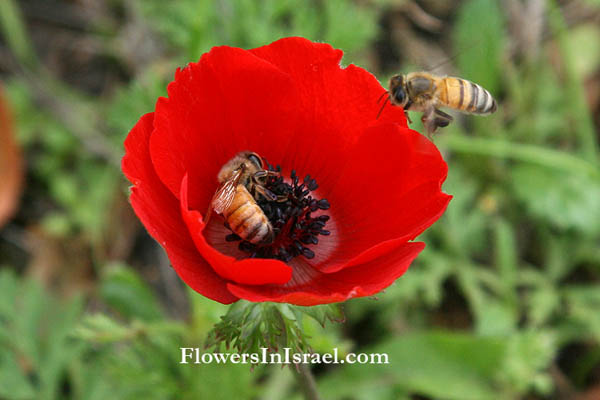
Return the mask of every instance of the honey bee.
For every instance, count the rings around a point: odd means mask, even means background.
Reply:
[[[275,235],[271,223],[257,203],[258,195],[275,202],[278,197],[260,183],[269,176],[278,176],[277,172],[265,170],[263,160],[258,154],[248,151],[244,151],[237,154],[222,167],[217,177],[220,184],[211,201],[208,214],[212,211],[223,216],[230,229],[241,238],[255,244],[265,244],[272,243]]]
[[[452,116],[439,110],[438,107],[447,107],[461,112],[484,115],[494,113],[497,108],[497,103],[489,92],[479,85],[464,79],[453,77],[442,77],[423,72],[415,72],[404,75],[395,75],[390,80],[388,93],[390,102],[394,105],[402,107],[406,110],[423,111],[422,121],[428,134],[434,133],[438,127],[445,127],[453,120]]]

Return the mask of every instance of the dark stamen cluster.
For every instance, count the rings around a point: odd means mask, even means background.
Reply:
[[[278,197],[278,201],[268,200],[262,196],[258,196],[257,203],[271,223],[275,234],[275,239],[273,243],[268,245],[257,245],[244,240],[239,243],[239,249],[250,254],[250,257],[278,259],[287,262],[297,256],[301,255],[308,259],[312,259],[316,254],[306,245],[315,245],[319,243],[318,235],[328,236],[330,232],[324,229],[326,224],[330,217],[326,215],[312,216],[315,211],[329,209],[330,205],[326,199],[315,199],[310,193],[318,188],[316,180],[307,175],[301,183],[294,169],[290,175],[291,183],[287,183],[281,176],[268,178],[263,186]],[[239,236],[231,234],[226,237],[227,242],[241,240]],[[269,171],[281,172],[280,165],[275,168],[267,163]]]

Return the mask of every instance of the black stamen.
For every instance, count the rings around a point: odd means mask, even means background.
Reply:
[[[311,259],[315,257],[315,253],[313,251],[308,248],[304,247],[302,250],[302,254],[308,259]]]
[[[275,234],[275,239],[271,245],[257,245],[244,240],[234,233],[227,235],[225,239],[229,242],[240,241],[238,248],[247,253],[252,258],[272,258],[287,262],[293,258],[300,255],[308,259],[315,258],[315,252],[306,246],[313,246],[319,243],[318,235],[328,236],[330,232],[323,229],[330,218],[330,215],[320,215],[313,217],[312,213],[330,208],[330,203],[325,199],[314,199],[310,193],[319,187],[314,177],[307,174],[301,182],[296,171],[292,170],[290,176],[291,183],[286,182],[282,176],[270,176],[265,179],[263,186],[277,196],[277,200],[267,199],[263,196],[258,196],[257,203],[271,223]],[[268,170],[282,172],[279,164],[275,167],[265,160]]]

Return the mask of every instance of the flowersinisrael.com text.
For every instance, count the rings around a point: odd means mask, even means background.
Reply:
[[[212,363],[223,364],[229,363],[236,364],[336,364],[389,364],[389,358],[387,353],[349,353],[344,356],[339,356],[337,347],[333,349],[333,353],[294,353],[291,348],[283,348],[283,353],[275,353],[269,352],[267,348],[261,347],[259,353],[220,353],[202,352],[200,348],[194,348],[182,347],[180,364],[208,364]]]

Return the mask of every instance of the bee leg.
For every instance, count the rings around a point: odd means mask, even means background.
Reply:
[[[436,110],[434,107],[430,107],[424,111],[424,113],[421,119],[422,122],[427,133],[429,137],[436,131],[438,126],[435,121],[434,115]]]
[[[429,135],[433,134],[438,128],[448,126],[453,119],[453,117],[448,114],[433,107],[426,110],[422,118],[422,121],[426,130]]]
[[[254,173],[253,177],[256,182],[259,179],[265,178],[270,176],[277,177],[280,175],[279,172],[275,171],[262,170],[255,173]]]
[[[437,126],[440,127],[445,127],[449,125],[449,123],[453,121],[453,117],[450,115],[438,109],[435,109],[435,115],[434,120]]]
[[[404,109],[404,113],[407,120],[411,125],[412,123],[412,121],[407,111],[405,110]]]
[[[278,201],[278,196],[268,189],[260,185],[256,185],[254,186],[257,195],[259,194],[263,196],[266,199],[270,201]]]

